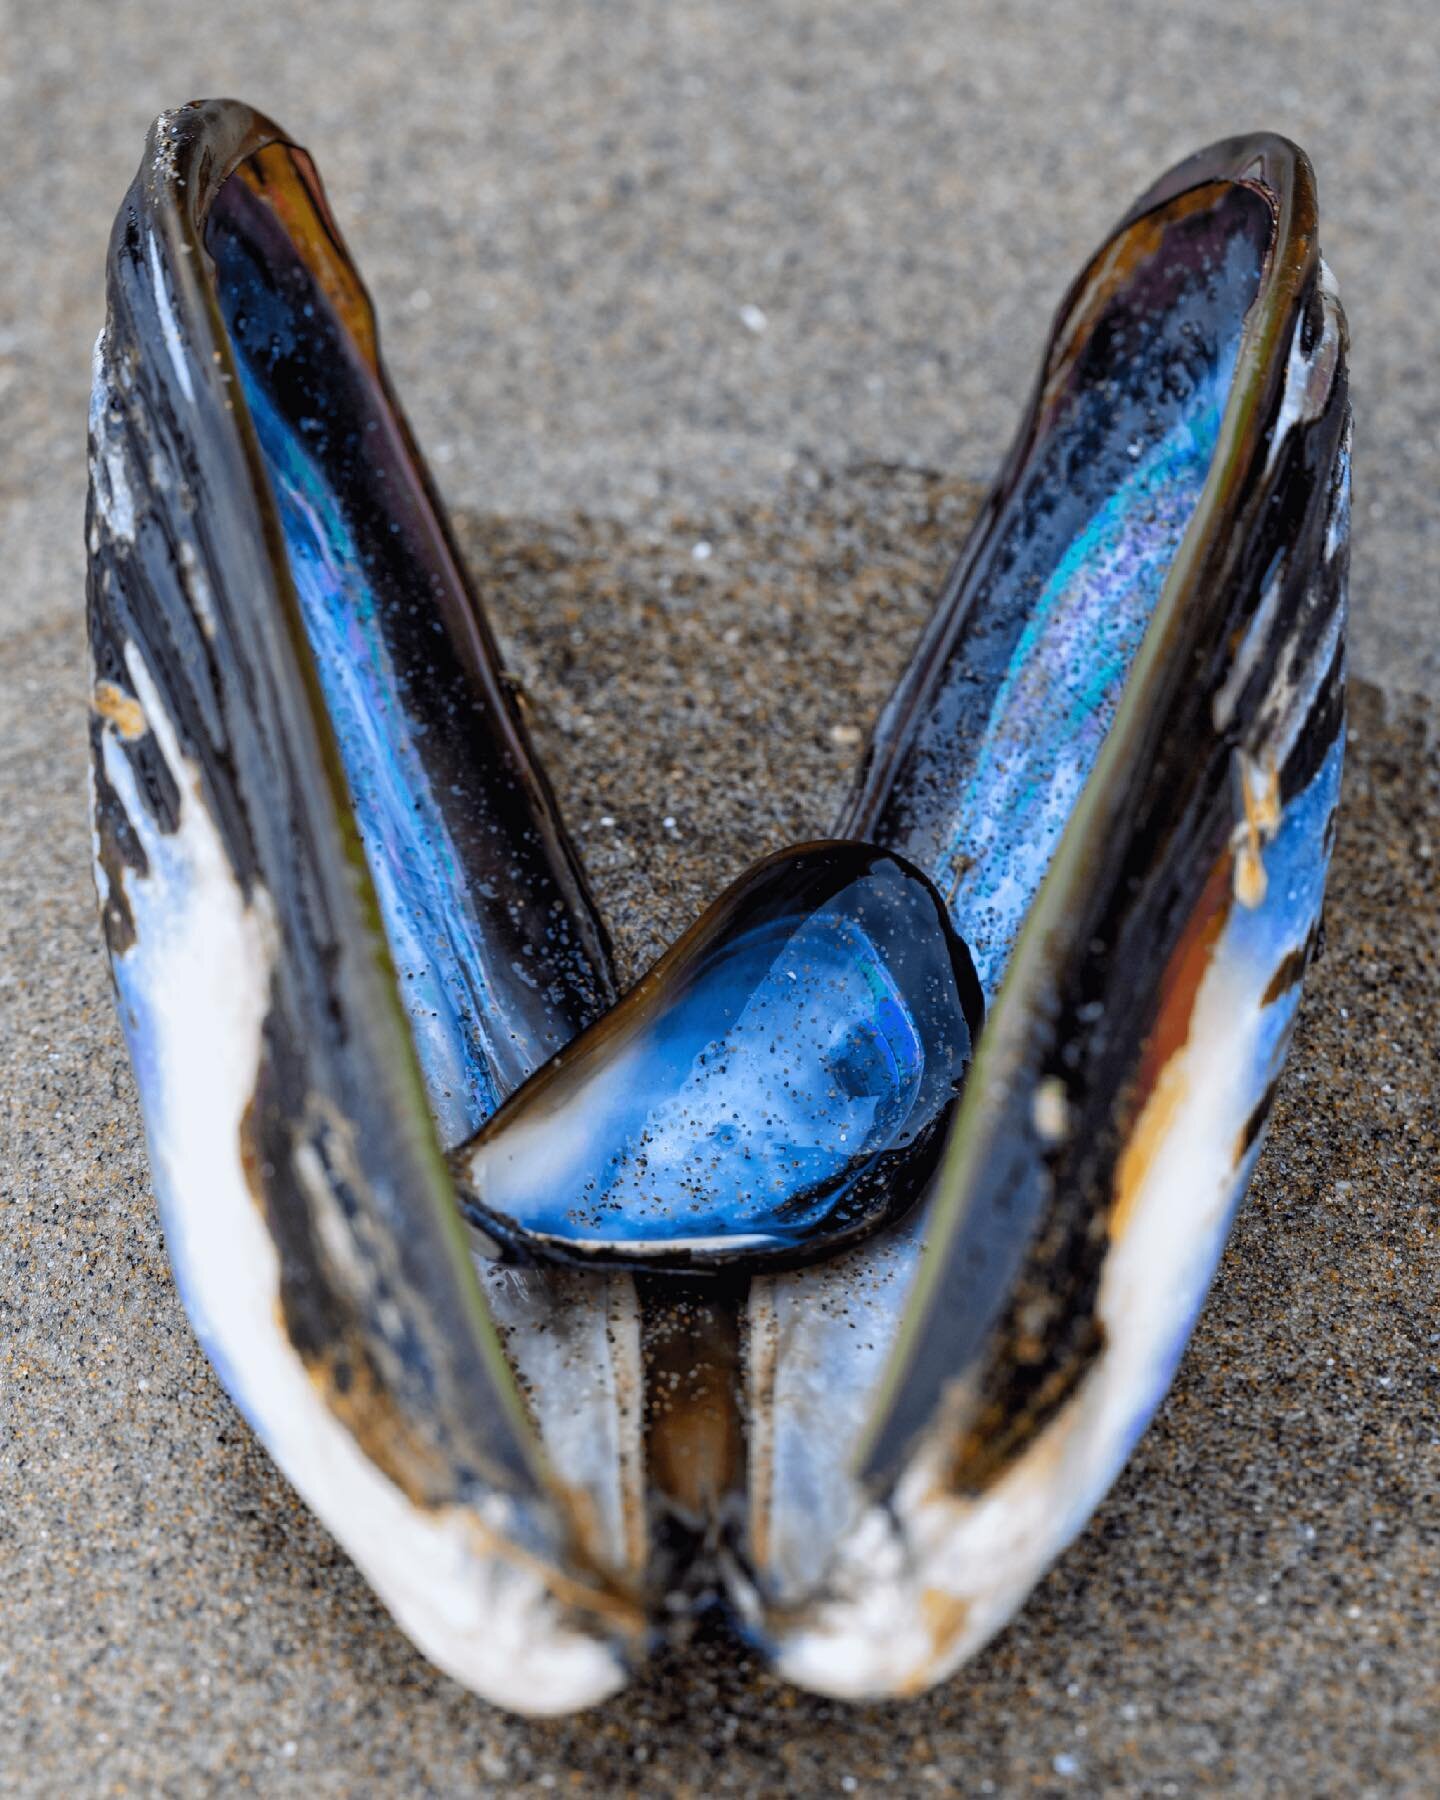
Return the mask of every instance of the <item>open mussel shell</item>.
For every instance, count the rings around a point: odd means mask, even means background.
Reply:
[[[427,1655],[484,1695],[522,1711],[559,1711],[603,1698],[658,1631],[723,1591],[748,1636],[790,1679],[847,1696],[915,1692],[987,1639],[1088,1516],[1164,1393],[1254,1162],[1318,922],[1341,764],[1349,431],[1344,322],[1318,252],[1310,167],[1280,138],[1230,140],[1177,167],[1130,212],[1066,297],[1018,443],[878,729],[837,835],[754,869],[618,1004],[605,933],[378,355],[373,314],[306,155],[245,106],[218,101],[161,116],[115,227],[91,418],[90,595],[95,852],[104,923],[176,1279],[206,1350],[260,1437]]]

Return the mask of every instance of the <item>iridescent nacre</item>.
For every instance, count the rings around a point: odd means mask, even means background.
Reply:
[[[1156,211],[1077,292],[1064,349],[1051,352],[1025,457],[990,527],[971,548],[965,604],[941,609],[878,729],[874,776],[859,793],[841,829],[900,849],[924,867],[947,897],[953,920],[970,945],[988,999],[998,991],[1019,931],[1114,719],[1129,672],[1209,477],[1248,309],[1254,300],[1272,233],[1272,212],[1258,191],[1228,182],[1201,185]],[[905,755],[886,757],[892,734],[904,729]]]
[[[520,1090],[454,1163],[469,1191],[471,1219],[515,1254],[665,1267],[799,1263],[825,1256],[906,1210],[924,1189],[972,1053],[983,1006],[971,961],[930,881],[904,860],[860,844],[837,842],[781,853],[754,867],[724,894],[625,999]]]
[[[446,1145],[463,1141],[524,1078],[614,998],[606,941],[498,671],[497,658],[378,362],[372,316],[287,152],[275,145],[261,151],[219,186],[204,235],[214,266],[217,297],[281,531],[288,570],[348,785],[354,814],[434,1115]]]

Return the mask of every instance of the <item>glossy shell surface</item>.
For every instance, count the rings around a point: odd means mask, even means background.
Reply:
[[[469,1194],[471,1220],[520,1257],[622,1263],[645,1269],[757,1268],[820,1261],[906,1212],[928,1186],[979,1032],[984,1009],[972,963],[933,887],[913,866],[867,845],[834,842],[778,853],[742,876],[614,1009],[528,1083],[454,1161]]]
[[[427,1653],[466,1683],[523,1710],[563,1710],[598,1699],[624,1679],[619,1647],[645,1636],[631,1559],[642,1554],[625,1469],[630,1430],[625,1295],[592,1288],[565,1313],[569,1347],[594,1396],[595,1422],[584,1440],[558,1435],[543,1452],[464,1239],[433,1116],[461,1135],[487,1099],[478,1081],[455,1081],[458,1059],[427,1056],[402,1002],[403,937],[388,937],[376,861],[434,851],[438,817],[468,852],[470,916],[451,921],[458,940],[480,915],[495,1051],[479,1046],[476,1075],[532,1068],[609,993],[604,941],[412,445],[378,367],[372,320],[307,159],[248,108],[221,102],[162,116],[112,235],[107,324],[97,348],[92,408],[89,605],[94,671],[92,731],[97,876],[123,1022],[137,1073],[167,1244],[189,1313],[223,1381],[278,1461]],[[298,532],[256,426],[206,234],[232,181],[272,189],[316,271],[309,304],[329,306],[338,403],[306,504],[329,546],[371,502],[335,471],[345,432],[378,421],[372,477],[386,476],[404,544],[385,553],[423,576],[369,640],[391,713],[348,718],[302,567],[315,540]],[[461,705],[475,760],[460,807],[440,795],[415,825],[353,802],[358,730],[370,734],[372,770],[403,754],[423,800],[445,751],[415,726],[436,701]],[[563,966],[541,994],[514,967],[529,946]],[[436,684],[400,679],[407,633],[423,643]],[[390,569],[371,557],[356,617]],[[295,266],[280,257],[269,278],[283,289]],[[561,1493],[587,1496],[581,1519]],[[555,1353],[522,1345],[521,1363]]]
[[[1038,886],[1027,854],[999,857],[1026,895],[1015,930],[993,873],[960,868],[953,904],[994,1000],[929,1208],[887,1242],[883,1268],[852,1258],[824,1266],[803,1289],[784,1276],[751,1293],[753,1391],[768,1423],[760,1476],[750,1484],[757,1615],[792,1677],[843,1695],[912,1691],[940,1677],[990,1637],[1089,1516],[1168,1387],[1254,1163],[1319,923],[1343,754],[1344,629],[1349,517],[1349,416],[1345,321],[1316,245],[1313,178],[1293,145],[1265,137],[1227,141],[1179,166],[1136,206],[1063,305],[1031,415],[915,658],[883,718],[844,828],[902,848],[945,885],[955,805],[988,781],[993,746],[1010,740],[1050,793],[1067,782],[1072,743],[1046,745],[1066,693],[1095,669],[1050,660],[1046,633],[1010,619],[1011,574],[1074,498],[1067,487],[1028,521],[1033,482],[1087,379],[1110,380],[1093,338],[1169,238],[1163,222],[1221,216],[1229,251],[1206,259],[1200,284],[1213,308],[1201,367],[1233,363],[1205,477],[1138,642],[1133,635],[1109,730],[1094,748]],[[1075,551],[1114,490],[1107,481],[1027,587],[1042,598],[1073,571],[1082,602],[1094,590]],[[1087,445],[1086,466],[1143,466],[1151,453],[1122,414],[1118,444]],[[835,1308],[882,1347],[862,1369],[833,1326]],[[1012,711],[1037,684],[1051,709]],[[828,1384],[834,1405],[822,1422],[811,1396]],[[1154,432],[1174,437],[1163,407],[1153,408]]]

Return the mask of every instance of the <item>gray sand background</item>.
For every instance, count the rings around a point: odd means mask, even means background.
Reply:
[[[181,6],[166,0],[0,0],[0,1079],[0,1791],[19,1794],[776,1792],[1428,1794],[1440,1790],[1440,1237],[1436,1074],[1440,489],[1440,245],[1431,193],[1440,144],[1440,23],[1421,5],[960,3],[616,6],[600,4]],[[1262,1166],[1174,1392],[1093,1525],[989,1652],[937,1693],[910,1705],[849,1709],[785,1689],[719,1637],[667,1654],[620,1700],[580,1720],[533,1726],[491,1711],[421,1662],[253,1442],[198,1353],[171,1287],[93,913],[83,801],[83,419],[107,231],[156,110],[223,91],[264,106],[311,146],[380,307],[389,362],[537,716],[541,743],[633,972],[753,855],[825,826],[856,750],[1015,422],[1054,304],[1080,260],[1140,187],[1209,138],[1264,123],[1298,138],[1319,168],[1324,243],[1351,314],[1357,429],[1352,742],[1327,934]]]

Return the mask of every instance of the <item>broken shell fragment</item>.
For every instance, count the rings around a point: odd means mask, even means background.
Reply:
[[[1317,930],[1342,760],[1349,447],[1345,320],[1318,251],[1313,176],[1296,147],[1269,135],[1224,141],[1173,169],[1122,220],[1063,301],[1023,429],[873,740],[835,838],[760,863],[619,1001],[605,930],[379,356],[374,316],[307,155],[245,106],[209,101],[160,117],[114,229],[89,428],[92,811],[101,911],[176,1283],[217,1372],[275,1458],[427,1655],[477,1692],[519,1711],[558,1712],[603,1700],[663,1633],[720,1592],[746,1635],[788,1679],[846,1697],[915,1693],[983,1645],[1085,1522],[1165,1392],[1255,1161]]]
[[[972,963],[932,885],[913,866],[867,845],[815,844],[769,858],[735,883],[612,1011],[539,1072],[452,1161],[468,1194],[471,1221],[522,1259],[623,1263],[639,1268],[752,1270],[818,1261],[903,1214],[927,1185],[969,1063],[983,1008]]]

